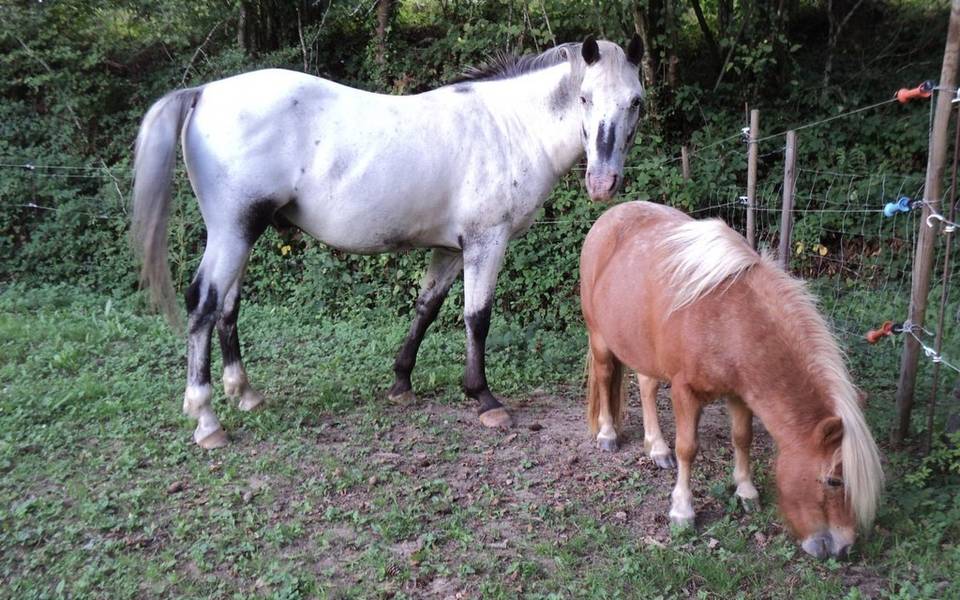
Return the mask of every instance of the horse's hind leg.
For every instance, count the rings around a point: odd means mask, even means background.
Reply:
[[[442,249],[435,249],[432,254],[431,262],[421,284],[421,290],[415,306],[415,315],[408,333],[396,357],[394,365],[395,381],[388,393],[389,400],[406,404],[414,400],[411,382],[411,374],[416,362],[417,353],[427,329],[437,316],[453,282],[462,270],[463,258],[461,253]]]
[[[749,512],[759,508],[759,495],[751,479],[750,450],[753,437],[752,419],[753,413],[740,398],[728,398],[727,404],[731,422],[732,438],[734,449],[734,466],[733,477],[736,488],[736,494],[740,499],[744,509]]]
[[[227,444],[228,440],[212,407],[212,395],[210,357],[210,347],[212,331],[219,318],[230,290],[242,272],[252,244],[242,236],[219,236],[210,231],[206,249],[197,272],[185,295],[188,318],[188,355],[187,378],[183,409],[187,415],[198,421],[193,440],[204,449],[218,448]]]
[[[659,425],[656,401],[657,392],[659,387],[659,380],[647,377],[637,373],[637,378],[643,410],[644,442],[644,448],[648,455],[655,463],[659,467],[663,469],[672,469],[677,467],[673,454],[665,441]]]
[[[690,479],[692,464],[698,449],[698,436],[697,431],[702,408],[700,401],[689,387],[675,380],[671,389],[676,425],[677,480],[672,495],[672,503],[669,515],[672,523],[680,528],[694,525],[695,514],[692,502],[693,497],[690,487]]]
[[[262,406],[264,401],[263,396],[251,386],[242,363],[240,346],[237,328],[237,323],[239,312],[243,273],[241,272],[229,289],[224,299],[222,312],[217,322],[217,328],[223,360],[223,381],[225,394],[229,397],[238,399],[238,407],[244,411],[252,411]]]

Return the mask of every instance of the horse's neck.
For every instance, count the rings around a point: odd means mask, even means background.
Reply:
[[[569,171],[584,152],[580,135],[581,117],[578,101],[580,82],[569,64],[565,63],[505,80],[484,82],[480,97],[490,111],[510,134],[511,142],[528,150],[538,149],[548,158],[554,175],[558,177]]]

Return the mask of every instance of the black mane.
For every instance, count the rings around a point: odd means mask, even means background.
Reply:
[[[535,55],[526,55],[518,56],[503,52],[498,52],[482,65],[467,67],[461,75],[449,83],[453,84],[460,83],[509,79],[531,72],[551,67],[569,60],[572,52],[577,52],[578,43],[565,43]]]

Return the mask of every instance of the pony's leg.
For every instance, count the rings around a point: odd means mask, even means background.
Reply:
[[[204,449],[218,448],[227,444],[228,440],[211,406],[212,393],[210,368],[210,346],[212,330],[222,310],[225,298],[242,271],[250,251],[251,244],[240,236],[220,237],[211,234],[199,268],[185,295],[188,318],[188,357],[187,380],[183,407],[184,413],[198,421],[193,440]]]
[[[736,488],[736,494],[740,499],[744,509],[749,512],[759,508],[759,495],[751,479],[750,450],[753,437],[752,419],[753,413],[740,398],[727,398],[727,404],[731,422],[732,438],[734,449],[734,466],[733,477]]]
[[[428,327],[435,320],[452,284],[461,271],[463,264],[463,257],[461,253],[442,249],[433,249],[431,262],[421,284],[421,290],[415,306],[416,312],[409,331],[396,357],[394,365],[395,381],[388,393],[389,399],[396,402],[407,403],[415,400],[410,379],[420,345]]]
[[[239,313],[241,288],[243,276],[242,272],[229,289],[224,299],[222,312],[216,324],[223,360],[223,375],[222,379],[225,393],[228,397],[238,399],[238,406],[240,410],[247,411],[255,410],[263,405],[264,397],[250,385],[248,378],[242,363],[240,346],[237,328],[237,321]]]
[[[689,387],[674,381],[671,392],[676,424],[677,481],[672,494],[672,504],[669,514],[672,523],[677,526],[685,527],[694,525],[695,513],[693,507],[690,485],[691,468],[698,449],[698,436],[697,431],[702,408],[700,401]]]
[[[659,425],[656,401],[657,392],[659,387],[659,381],[654,378],[650,378],[637,373],[637,378],[643,410],[644,444],[645,450],[658,467],[665,469],[672,469],[677,467],[673,454],[664,439]]]
[[[488,231],[463,240],[464,280],[464,315],[467,335],[466,344],[466,363],[464,379],[464,392],[479,403],[478,412],[481,423],[487,427],[512,427],[512,420],[508,412],[490,390],[485,375],[485,342],[489,329],[497,277],[505,253],[508,237],[505,232]]]
[[[617,368],[617,358],[601,340],[600,335],[589,335],[589,350],[591,354],[590,376],[596,380],[590,387],[592,393],[597,394],[595,408],[597,433],[596,444],[601,451],[614,452],[618,450],[618,434],[615,420],[611,405],[613,401],[612,394],[617,393],[620,383],[615,381]]]

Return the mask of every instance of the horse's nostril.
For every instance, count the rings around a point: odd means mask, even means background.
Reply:
[[[608,191],[612,191],[616,188],[618,181],[618,175],[614,174],[612,177],[611,183],[608,189]]]
[[[850,544],[844,546],[837,551],[835,555],[838,559],[842,560],[846,560],[849,554]]]

